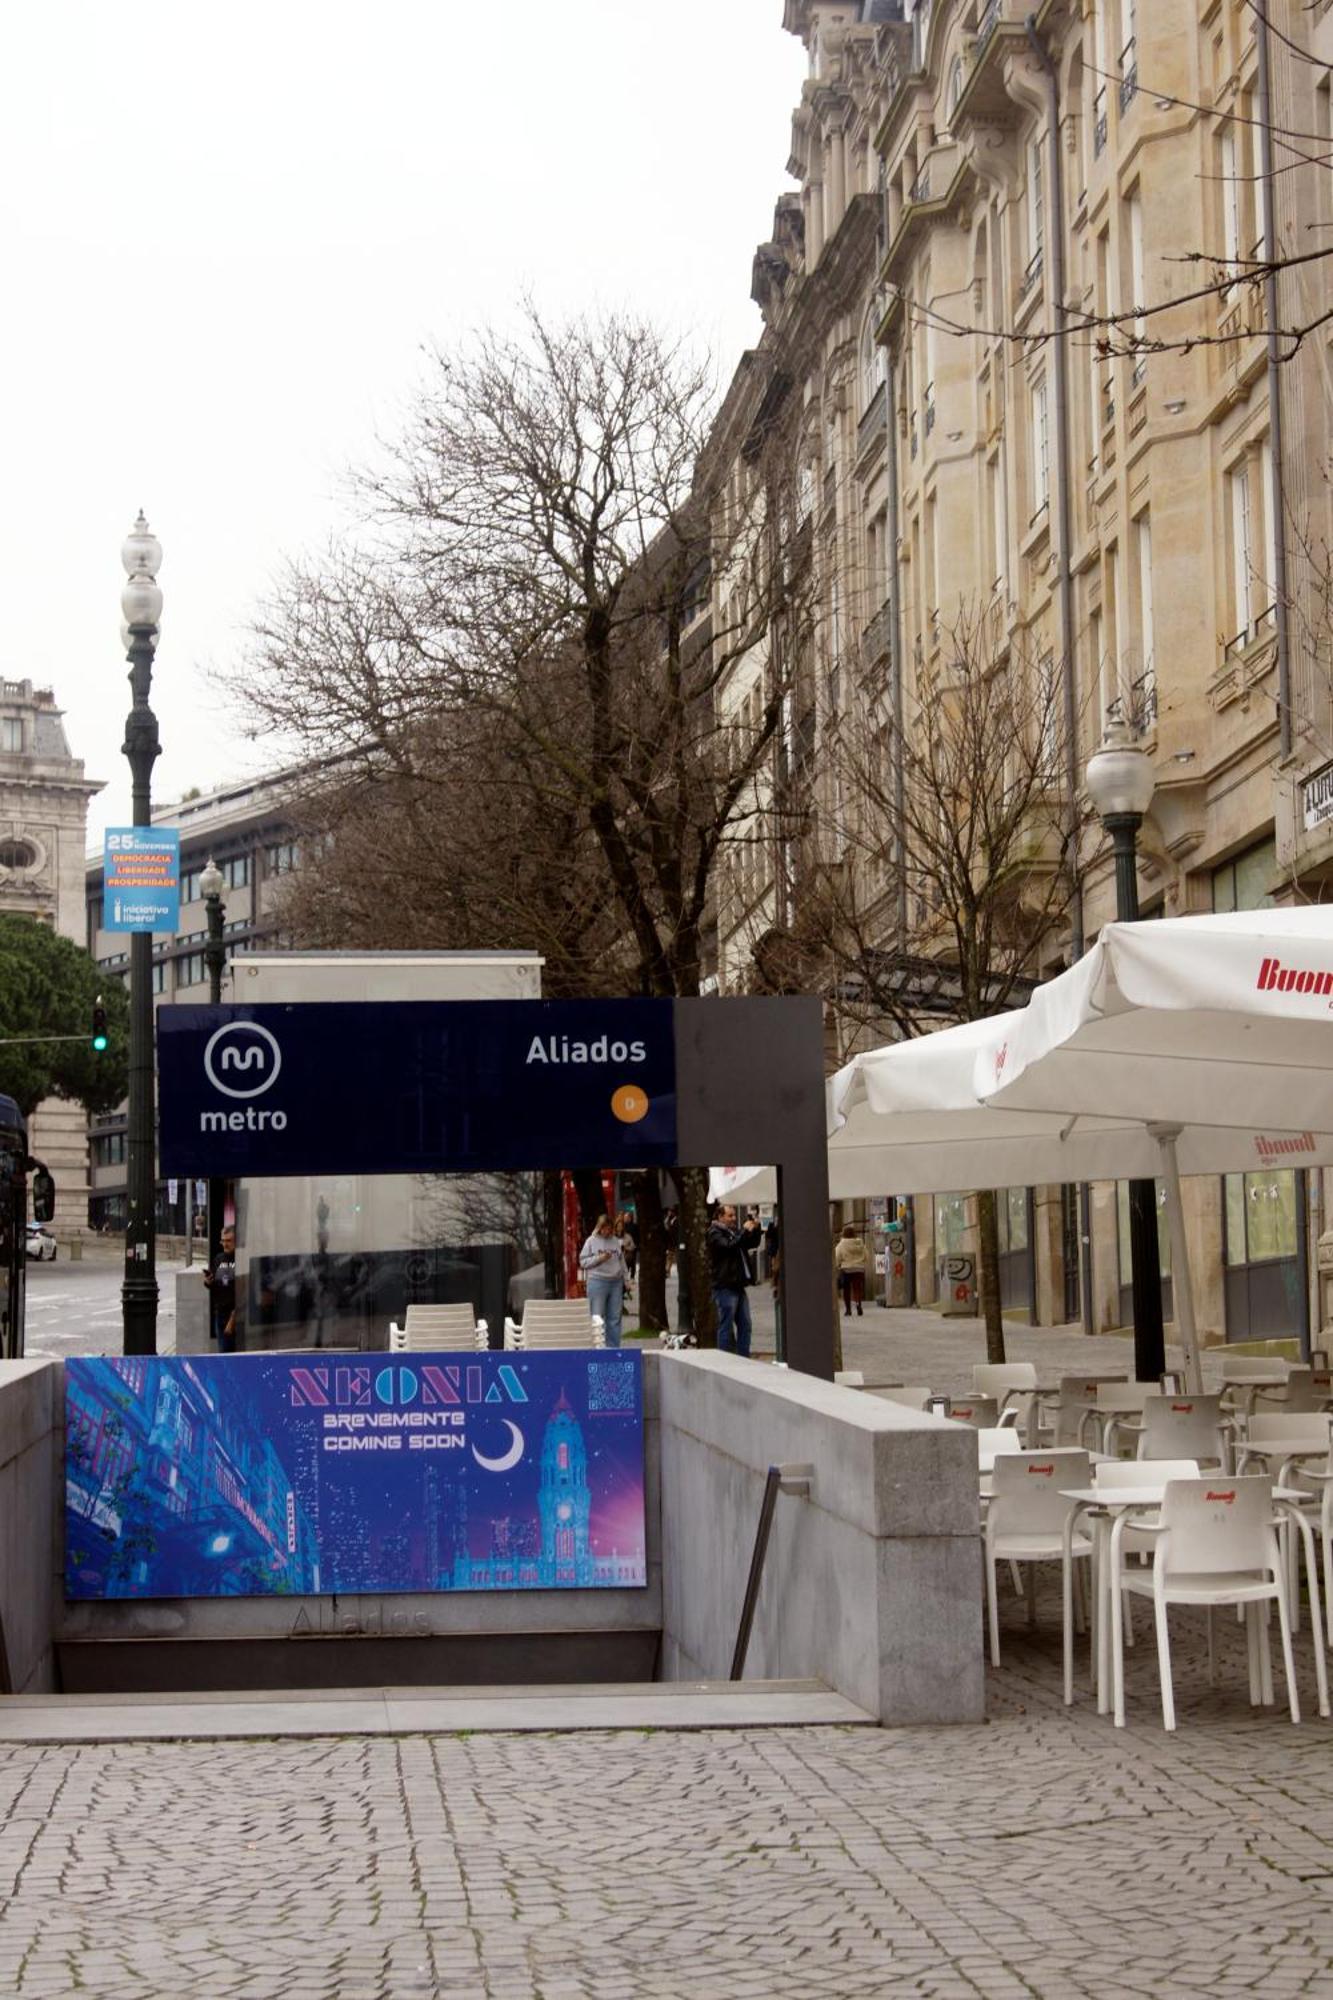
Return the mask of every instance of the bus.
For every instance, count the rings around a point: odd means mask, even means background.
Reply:
[[[28,1183],[31,1174],[33,1219],[38,1222],[50,1222],[54,1213],[54,1182],[44,1166],[28,1154],[26,1122],[15,1101],[0,1094],[0,1359],[19,1359],[24,1354],[24,1317]]]

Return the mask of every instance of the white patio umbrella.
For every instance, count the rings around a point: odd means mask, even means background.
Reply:
[[[1328,938],[1326,999],[1333,994],[1333,923],[1328,912],[1276,911],[1222,919],[1197,918],[1110,927],[1081,964],[1040,990],[1027,1009],[866,1053],[837,1073],[827,1085],[830,1194],[835,1199],[890,1191],[917,1192],[1164,1175],[1173,1254],[1176,1312],[1192,1388],[1202,1384],[1179,1184],[1180,1174],[1217,1174],[1282,1163],[1310,1166],[1333,1163],[1333,1092],[1314,1090],[1310,1063],[1333,1064],[1333,1013],[1313,1035],[1308,1022],[1284,1016],[1268,998],[1319,999],[1318,944],[1309,963],[1294,959],[1290,937]],[[1169,1047],[1148,1086],[1108,1038],[1095,1053],[1108,1060],[1085,1090],[1075,1063],[1067,1060],[1055,1081],[1043,1060],[1042,1029],[1064,1057],[1073,1057],[1080,1020],[1094,1036],[1111,989],[1109,973],[1090,974],[1090,965],[1126,939],[1133,955],[1144,939],[1195,932],[1200,944],[1216,930],[1240,952],[1231,988],[1245,995],[1257,979],[1269,1026],[1267,1062],[1303,1063],[1304,1090],[1287,1085],[1267,1115],[1243,1117],[1266,1102],[1258,1090],[1238,1093],[1219,1075],[1192,1110],[1172,1064],[1183,1062],[1198,1076],[1208,1041],[1198,1002],[1210,974],[1189,971],[1192,944],[1157,949],[1182,963],[1158,987],[1178,996],[1180,1018],[1169,1024]],[[714,1172],[715,1193],[771,1199],[771,1173],[735,1168]],[[1259,1056],[1251,1031],[1232,1021],[1231,1058]],[[1275,920],[1265,935],[1285,942],[1254,955],[1254,928],[1259,918]],[[1129,1005],[1115,1015],[1123,1034]]]
[[[1199,1366],[1179,1183],[1180,1173],[1330,1164],[1333,1149],[1333,908],[1311,906],[1109,925],[1079,964],[1035,992],[1028,1006],[1008,1019],[1001,1034],[977,1046],[973,1094],[999,1113],[1025,1113],[1077,1120],[1071,1132],[1114,1106],[1117,1121],[1139,1120],[1158,1151],[1155,1163],[1123,1172],[1164,1175],[1177,1286],[1177,1313],[1192,1387],[1199,1387]]]

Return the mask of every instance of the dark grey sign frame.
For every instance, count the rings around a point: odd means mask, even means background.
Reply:
[[[680,998],[671,1002],[676,1094],[676,1165],[698,1167],[738,1162],[776,1169],[782,1245],[778,1293],[788,1366],[827,1380],[833,1376],[834,1328],[829,1229],[822,1006],[817,997]],[[636,1003],[610,1000],[595,1003],[599,1028],[613,1034],[617,1008],[631,1009]],[[469,1006],[468,1001],[439,1001],[440,1010]],[[197,1161],[199,1174],[215,1170]],[[214,1017],[234,1010],[210,1009]],[[533,1160],[532,1166],[563,1164]],[[253,1010],[236,1008],[242,1019]]]

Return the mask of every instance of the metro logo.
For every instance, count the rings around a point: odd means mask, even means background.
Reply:
[[[1333,993],[1333,969],[1319,969],[1284,967],[1277,958],[1267,957],[1262,961],[1256,981],[1256,990],[1307,993],[1323,997]]]

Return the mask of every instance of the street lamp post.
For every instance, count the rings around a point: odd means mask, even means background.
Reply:
[[[155,1271],[156,1135],[151,931],[136,931],[131,934],[127,1164],[127,1219],[122,1297],[124,1354],[153,1354],[156,1350],[156,1317],[159,1292]],[[121,596],[132,699],[123,748],[132,774],[132,824],[146,829],[151,823],[151,776],[160,745],[157,720],[148,702],[163,599],[156,579],[163,552],[141,512],[121,551],[128,580]]]
[[[1086,780],[1092,802],[1113,845],[1117,917],[1121,921],[1138,921],[1137,842],[1139,828],[1152,800],[1155,783],[1152,763],[1122,718],[1116,715],[1106,728],[1101,748],[1088,761]],[[1129,1218],[1136,1377],[1140,1381],[1156,1381],[1165,1369],[1165,1353],[1155,1180],[1138,1178],[1129,1183]]]
[[[224,929],[223,875],[211,856],[200,875],[200,889],[205,905],[207,930],[204,948],[204,958],[209,980],[210,1004],[219,1005],[226,957]],[[207,1204],[206,1219],[208,1264],[211,1268],[218,1260],[225,1201],[225,1180],[210,1177],[207,1184]]]

